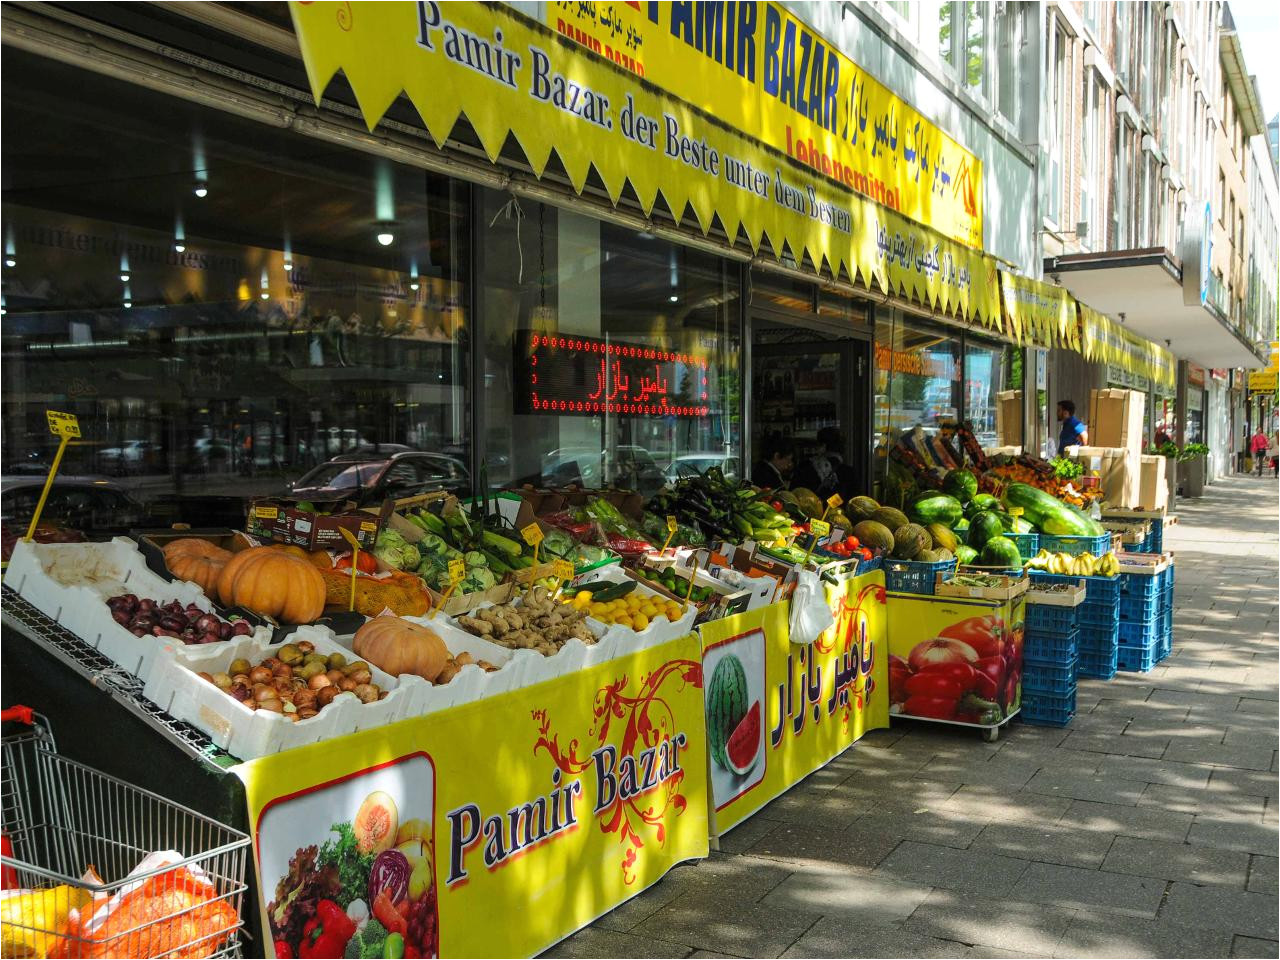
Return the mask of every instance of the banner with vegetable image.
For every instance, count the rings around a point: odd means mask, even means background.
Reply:
[[[889,726],[885,632],[885,596],[883,571],[876,571],[827,587],[827,600],[837,622],[812,642],[792,642],[789,600],[702,625],[708,751],[713,833],[722,835],[839,754],[871,729]]]
[[[248,762],[234,768],[246,785],[259,883],[266,957],[533,956],[659,880],[674,864],[708,855],[706,765],[700,644],[690,635],[547,682],[440,712]]]
[[[896,716],[989,727],[998,726],[1018,711],[1021,700],[1022,654],[1025,629],[1025,594],[1009,602],[892,594],[888,598],[889,632],[888,680],[890,712]]]

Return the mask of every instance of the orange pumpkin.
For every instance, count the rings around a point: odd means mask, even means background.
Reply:
[[[208,595],[214,594],[222,569],[232,557],[231,552],[217,546],[209,541],[197,538],[181,538],[168,543],[163,549],[166,567],[177,578],[195,583]]]
[[[394,616],[385,615],[372,618],[356,631],[352,648],[358,656],[392,676],[403,674],[413,674],[434,682],[444,669],[449,658],[449,651],[441,638],[431,629]]]
[[[217,583],[218,594],[224,604],[240,606],[283,623],[299,624],[313,622],[323,613],[326,591],[324,580],[317,569],[308,562],[289,553],[267,547],[254,547],[235,554],[222,570]]]

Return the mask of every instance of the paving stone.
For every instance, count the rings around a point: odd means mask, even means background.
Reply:
[[[822,824],[782,824],[765,836],[747,851],[751,856],[789,862],[828,863],[854,870],[870,871],[886,857],[902,840],[897,836],[883,833],[873,828],[861,827],[856,823],[843,830]]]
[[[1037,774],[1025,787],[1025,791],[1058,797],[1135,806],[1146,784],[1120,778],[1100,775],[1077,776],[1059,774],[1049,769]]]
[[[1017,899],[1091,911],[1104,911],[1132,916],[1154,918],[1160,905],[1166,885],[1165,881],[1144,877],[1128,876],[1047,863],[1031,863],[1017,884]]]
[[[1164,754],[1170,743],[1170,739],[1162,738],[1128,737],[1123,735],[1116,737],[1093,733],[1073,733],[1064,741],[1063,746],[1072,749],[1100,753],[1152,758],[1159,758]]]
[[[1260,939],[1244,936],[1234,936],[1230,956],[1244,958],[1275,958],[1280,955],[1280,944],[1275,940]]]
[[[1266,799],[1262,797],[1160,784],[1148,784],[1137,806],[1152,806],[1183,813],[1190,813],[1214,819],[1256,821],[1260,820],[1264,811]]]
[[[864,923],[888,923],[905,918],[930,894],[930,886],[908,882],[879,874],[861,875],[835,869],[822,871],[798,872],[769,892],[759,905],[781,915],[812,914],[842,918],[847,922]]]
[[[592,926],[581,930],[544,953],[542,957],[555,958],[624,958],[631,957],[682,958],[690,955],[691,948],[683,944],[646,936],[637,936]]]
[[[1214,767],[1203,764],[1192,764],[1144,758],[1109,756],[1102,758],[1097,770],[1100,775],[1150,783],[1167,784],[1182,787],[1206,787]]]
[[[1248,698],[1242,698],[1237,707],[1237,712],[1262,714],[1275,717],[1280,709],[1275,700],[1267,700]]]
[[[684,898],[667,905],[635,928],[633,936],[686,944],[691,948],[712,949],[745,957],[778,956],[820,918],[817,909],[818,901],[812,901],[803,907],[793,902],[788,910],[779,910],[769,904],[735,902],[716,896],[698,899]]]
[[[1269,770],[1276,749],[1269,743],[1224,745],[1192,739],[1180,739],[1171,742],[1164,756],[1165,760],[1199,763],[1208,763],[1220,766],[1228,766],[1259,770]]]
[[[848,829],[873,831],[887,837],[893,837],[962,848],[967,848],[991,821],[987,816],[970,817],[965,812],[952,808],[922,810],[918,812],[901,812],[869,813],[860,818]]]
[[[971,895],[957,891],[939,889],[932,892],[907,919],[905,926],[927,935],[974,945],[976,956],[993,956],[997,954],[983,952],[982,947],[1014,952],[1022,956],[1034,955],[1051,956],[1059,941],[1076,916],[1076,911],[1038,903],[1023,902],[1020,898],[991,898]]]
[[[898,924],[862,923],[851,925],[847,918],[825,917],[812,927],[783,954],[783,958],[824,957],[953,957],[962,946],[955,942],[923,935]]]
[[[1277,857],[1273,856],[1253,855],[1251,859],[1247,889],[1252,892],[1275,895],[1279,892],[1277,888]]]
[[[931,844],[903,841],[876,869],[876,874],[916,881],[934,886],[962,890],[978,895],[1008,895],[1028,866],[1025,860]]]
[[[1275,854],[1278,846],[1278,833],[1276,824],[1205,820],[1198,818],[1191,827],[1187,836],[1187,843],[1215,847],[1219,849],[1241,851],[1271,855]]]
[[[1174,843],[1126,837],[1116,837],[1100,869],[1107,872],[1137,875],[1173,880],[1185,880],[1200,884],[1209,884],[1244,888],[1249,870],[1249,856],[1245,853],[1183,843]]]
[[[639,923],[652,915],[680,895],[680,888],[670,880],[674,874],[670,874],[646,890],[605,914],[596,921],[594,926],[618,932],[629,932]]]
[[[1214,886],[1199,886],[1191,883],[1174,882],[1170,887],[1160,915],[1185,921],[1191,919],[1205,927],[1263,939],[1277,939],[1277,901],[1275,897]]]
[[[727,854],[736,854],[743,853],[779,825],[780,821],[770,820],[760,811],[740,823],[719,838],[719,852]]]
[[[1098,868],[1102,863],[1115,838],[1113,834],[1086,832],[1072,828],[1064,828],[1053,825],[998,822],[987,826],[970,845],[971,850],[1028,860],[1040,861],[1074,866]]]
[[[1071,924],[1058,944],[1055,956],[1067,958],[1176,958],[1224,957],[1230,948],[1231,936],[1226,932],[1195,925],[1189,917],[1185,924],[1175,924],[1163,919],[1153,920],[1110,916],[1082,911]]]
[[[999,785],[1018,788],[1027,783],[1042,768],[1039,760],[999,759],[1005,756],[1001,751],[988,759],[968,762],[947,757],[935,758],[915,772],[913,778],[984,785]]]
[[[1207,790],[1267,797],[1280,797],[1280,778],[1268,771],[1255,771],[1236,768],[1226,768],[1220,767],[1213,770]]]
[[[1055,822],[1065,813],[1072,803],[1070,799],[1020,791],[1015,794],[974,785],[967,785],[960,788],[938,809],[943,812],[962,811],[971,816],[998,817],[1007,821]]]
[[[703,860],[678,867],[667,874],[662,883],[676,891],[676,897],[693,897],[710,894],[743,903],[757,901],[792,873],[794,867],[749,857],[717,854]]]

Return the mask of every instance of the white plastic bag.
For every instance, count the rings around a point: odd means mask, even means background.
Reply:
[[[835,624],[835,618],[826,601],[826,592],[823,584],[816,572],[798,571],[796,584],[791,600],[790,639],[792,643],[812,644],[819,636]]]

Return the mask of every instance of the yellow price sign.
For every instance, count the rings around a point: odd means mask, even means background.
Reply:
[[[842,498],[839,494],[832,494],[827,500],[828,507],[832,509],[837,509],[842,506],[843,502],[844,502]]]
[[[528,525],[521,529],[521,536],[528,545],[535,547],[543,541],[544,535],[540,526],[536,522]]]
[[[678,521],[676,516],[667,514],[666,521],[668,531],[673,534],[678,530]]]
[[[465,561],[460,558],[455,558],[448,561],[448,576],[451,583],[455,584],[459,583],[466,578],[466,570]]]
[[[830,523],[824,520],[815,519],[810,522],[810,529],[815,538],[819,538],[829,535],[831,531],[831,527]]]
[[[67,439],[79,439],[81,434],[77,416],[73,414],[51,410],[46,410],[46,417],[51,434]]]
[[[359,540],[346,528],[339,528],[339,532],[352,548],[350,575],[349,610],[354,610],[354,605],[360,550]]]
[[[1024,509],[1020,507],[1011,507],[1007,510],[1011,516],[1018,517],[1023,515]]]
[[[571,580],[574,575],[574,568],[573,564],[565,560],[555,560],[552,565],[552,575],[556,580],[563,581]]]

